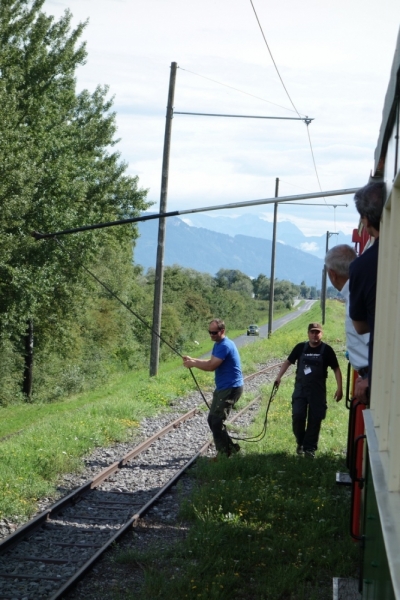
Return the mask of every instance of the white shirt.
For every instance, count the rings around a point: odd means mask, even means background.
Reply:
[[[349,314],[349,281],[347,281],[340,292],[345,300],[346,313],[345,320],[346,341],[347,349],[349,356],[349,360],[352,366],[356,370],[368,366],[368,353],[369,333],[363,334],[361,335],[357,333],[351,320]]]

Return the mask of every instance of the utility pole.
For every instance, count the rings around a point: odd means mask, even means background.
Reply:
[[[25,338],[25,363],[23,383],[23,392],[30,401],[32,394],[33,370],[33,349],[34,345],[33,328],[33,322],[31,319],[27,321],[27,328]]]
[[[277,221],[277,216],[278,204],[276,201],[274,204],[273,238],[272,242],[271,263],[270,285],[269,304],[269,309],[268,332],[268,338],[270,338],[272,333],[273,312],[274,298],[274,290],[275,268],[276,237]],[[275,198],[277,198],[279,194],[279,178],[276,178],[275,191]]]
[[[163,284],[163,270],[165,239],[166,221],[165,217],[160,217],[159,222],[156,266],[155,273],[155,283],[154,294],[152,331],[150,365],[150,376],[156,376],[158,371],[160,343],[162,306]],[[171,67],[166,118],[162,170],[160,201],[160,213],[165,213],[167,205],[168,180],[173,110],[177,63],[172,61]]]
[[[324,265],[322,275],[321,297],[322,319],[322,324],[325,324],[326,305],[327,287],[327,271],[325,263]],[[326,231],[326,255],[329,248],[329,238],[334,235],[338,235],[338,232],[332,232]]]

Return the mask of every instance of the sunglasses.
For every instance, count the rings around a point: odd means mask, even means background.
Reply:
[[[314,329],[310,330],[310,333],[313,334],[317,334],[321,333],[320,330]]]
[[[209,335],[217,335],[219,332],[220,331],[208,331]]]

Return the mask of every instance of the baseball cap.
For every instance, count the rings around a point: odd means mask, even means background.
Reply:
[[[314,330],[323,331],[322,326],[318,323],[310,323],[308,326],[308,331]]]

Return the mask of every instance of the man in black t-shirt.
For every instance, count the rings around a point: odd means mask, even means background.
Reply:
[[[308,342],[302,342],[296,345],[286,360],[282,365],[275,382],[279,386],[283,375],[289,367],[297,362],[295,386],[292,398],[292,424],[297,443],[297,454],[313,458],[317,449],[321,423],[325,417],[327,408],[326,395],[326,382],[328,366],[333,370],[337,384],[337,389],[334,396],[337,402],[343,398],[342,383],[342,376],[335,352],[332,347],[322,341],[322,326],[318,323],[311,323],[308,327]]]
[[[368,381],[360,376],[355,382],[355,395],[362,403],[369,404],[369,395],[372,371],[375,313],[379,244],[380,224],[386,196],[386,190],[384,182],[372,182],[357,191],[354,198],[357,210],[360,215],[360,220],[370,237],[374,239],[374,243],[349,265],[349,282],[350,300],[349,313],[358,334],[370,333],[368,363]]]

